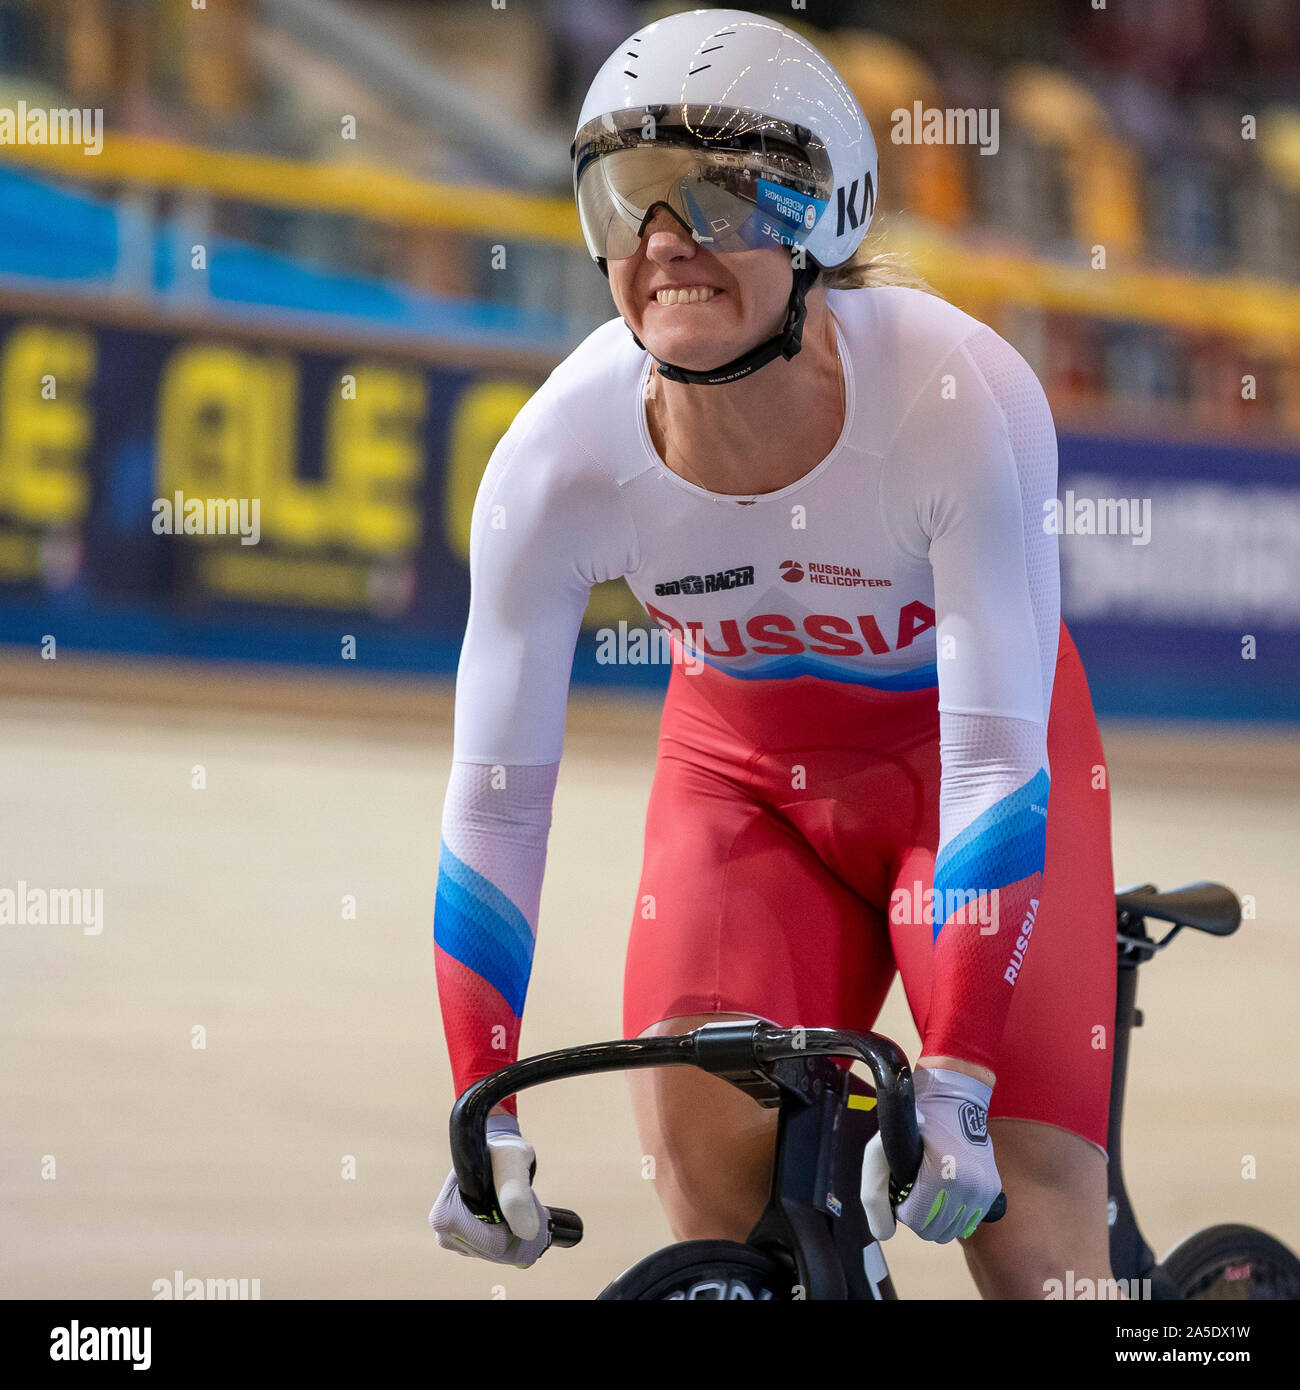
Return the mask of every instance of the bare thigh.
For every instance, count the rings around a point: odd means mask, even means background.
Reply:
[[[969,1269],[982,1297],[989,1299],[1044,1299],[1051,1279],[1065,1282],[1071,1270],[1076,1288],[1081,1279],[1110,1280],[1106,1160],[1096,1147],[1072,1132],[1036,1121],[990,1118],[989,1132],[1008,1204],[1007,1214],[997,1223],[983,1224],[962,1244]]]
[[[770,1187],[778,1112],[766,1109],[728,1083],[691,1066],[647,1069],[628,1073],[637,1125],[645,1156],[653,1160],[654,1184],[676,1240],[723,1239],[744,1242],[765,1207]],[[642,1037],[681,1033],[709,1022],[748,1015],[729,1013],[669,1018],[644,1030]]]

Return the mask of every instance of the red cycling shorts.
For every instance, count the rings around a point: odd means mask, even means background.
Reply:
[[[749,1013],[778,1024],[871,1030],[897,968],[918,1031],[924,1036],[932,982],[932,933],[891,923],[890,902],[895,889],[922,893],[932,885],[939,824],[940,752],[936,691],[880,692],[805,676],[785,681],[741,681],[711,670],[689,675],[674,665],[662,720],[656,770],[647,816],[643,870],[626,961],[624,1035],[633,1036],[663,1019],[705,1013]],[[1051,1123],[1106,1148],[1116,984],[1116,948],[1107,773],[1086,679],[1074,644],[1062,625],[1048,733],[1051,781],[1042,900],[1001,1043],[990,1115]]]

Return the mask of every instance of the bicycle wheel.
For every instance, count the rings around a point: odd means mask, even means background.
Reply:
[[[745,1244],[720,1240],[700,1240],[673,1245],[646,1257],[623,1273],[598,1296],[598,1300],[715,1301],[791,1301],[792,1278],[776,1260]]]
[[[1199,1232],[1179,1244],[1158,1267],[1177,1288],[1180,1300],[1300,1300],[1300,1259],[1277,1239],[1253,1227],[1225,1223]]]

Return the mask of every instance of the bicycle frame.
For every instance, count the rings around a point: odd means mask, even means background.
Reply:
[[[769,1203],[745,1242],[781,1262],[804,1299],[861,1300],[897,1298],[883,1253],[870,1231],[860,1197],[861,1155],[876,1128],[872,1116],[876,1101],[869,1089],[848,1071],[821,1056],[779,1061],[771,1070],[788,1093],[782,1098]]]
[[[1142,1026],[1143,1014],[1136,1006],[1137,968],[1154,955],[1158,945],[1147,933],[1144,920],[1120,911],[1118,919],[1118,961],[1112,1078],[1108,1118],[1108,1212],[1112,1274],[1116,1280],[1151,1280],[1151,1292],[1154,1300],[1178,1300],[1177,1290],[1158,1268],[1156,1257],[1137,1224],[1122,1170],[1122,1126],[1131,1033],[1132,1028]]]

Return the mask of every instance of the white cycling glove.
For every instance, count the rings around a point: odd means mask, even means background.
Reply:
[[[897,1218],[926,1240],[943,1243],[972,1234],[1002,1189],[988,1133],[988,1108],[992,1088],[962,1072],[918,1067],[914,1074],[917,1119],[923,1146],[922,1164],[907,1198],[897,1207]],[[865,1151],[862,1178],[862,1200],[873,1236],[880,1241],[894,1235],[896,1217],[890,1206],[888,1192],[889,1173],[879,1134],[872,1137]]]
[[[469,1256],[522,1268],[530,1267],[551,1244],[548,1214],[532,1191],[530,1173],[535,1157],[534,1149],[522,1138],[516,1118],[507,1114],[490,1116],[485,1125],[497,1201],[505,1221],[494,1225],[475,1216],[461,1196],[454,1171],[448,1176],[428,1218],[439,1246]]]

